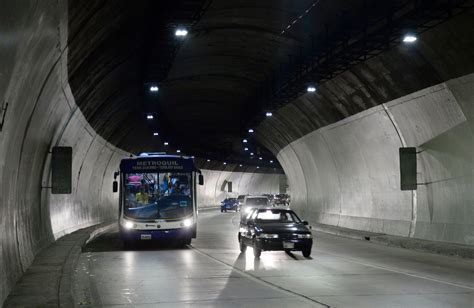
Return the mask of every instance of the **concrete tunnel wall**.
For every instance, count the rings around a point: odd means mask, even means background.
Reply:
[[[81,228],[116,219],[117,215],[118,194],[112,194],[113,172],[117,170],[121,158],[129,154],[110,144],[97,134],[89,124],[76,104],[68,82],[67,61],[68,50],[67,41],[67,1],[6,1],[0,11],[0,27],[2,34],[0,45],[0,107],[8,106],[0,137],[0,304],[4,301],[13,286],[29,266],[39,251],[58,238]],[[198,201],[203,205],[217,205],[225,196],[218,186],[225,180],[233,182],[234,191],[254,193],[277,192],[281,175],[246,172],[237,173],[221,171],[203,170],[207,184],[199,188],[202,195]],[[51,180],[50,152],[53,146],[71,146],[73,150],[72,180],[73,190],[71,195],[52,195],[50,190]]]
[[[474,196],[473,192],[474,150],[473,117],[474,113],[474,74],[470,74],[411,94],[372,108],[315,131],[289,144],[278,153],[278,158],[288,177],[292,194],[292,207],[314,222],[356,229],[424,239],[474,245]],[[418,181],[419,185],[417,191],[400,191],[398,147],[418,147]]]
[[[283,187],[282,182],[286,184],[286,176],[281,174],[269,174],[249,172],[236,172],[224,171],[202,170],[205,180],[205,186],[198,186],[198,204],[202,207],[208,207],[220,205],[220,202],[227,197],[236,197],[242,194],[262,194],[269,193],[273,194],[280,193],[280,187]],[[232,182],[232,192],[228,192],[227,186],[224,184],[228,182]]]

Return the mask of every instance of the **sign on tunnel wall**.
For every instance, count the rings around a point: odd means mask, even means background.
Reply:
[[[400,166],[400,172],[401,190],[417,190],[417,168],[416,147],[406,147],[404,148],[399,148]]]
[[[71,194],[72,190],[72,147],[53,147],[52,154],[52,194]]]

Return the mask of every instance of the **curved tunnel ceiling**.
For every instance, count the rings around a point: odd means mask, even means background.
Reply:
[[[384,16],[409,2],[417,2],[422,7],[436,2],[442,6],[453,1],[382,1],[266,0],[262,1],[246,0],[230,1],[226,0],[126,1],[97,1],[69,1],[69,79],[77,103],[90,123],[105,139],[129,152],[156,151],[177,151],[203,158],[255,165],[261,156],[268,167],[278,149],[310,130],[297,128],[305,123],[294,123],[298,132],[290,132],[283,138],[278,134],[258,133],[258,139],[247,133],[248,127],[258,127],[265,110],[274,110],[287,104],[302,93],[294,92],[280,99],[279,105],[272,104],[273,99],[269,92],[276,92],[275,84],[289,71],[284,67],[302,67],[307,64],[297,56],[305,53],[309,40],[315,53],[320,52],[324,42],[329,43],[329,34],[338,35],[342,33],[349,39],[357,34],[353,29],[364,23]],[[330,123],[342,117],[328,108],[317,112],[318,123]],[[190,32],[184,39],[175,38],[174,31],[183,26]],[[355,112],[371,107],[373,102],[348,108]],[[149,88],[156,85],[159,89],[158,93],[150,93]],[[153,115],[154,120],[147,120],[146,115]],[[241,142],[243,138],[250,140],[246,145]],[[408,18],[404,21],[416,20],[417,16]],[[262,140],[266,138],[278,138],[283,140]],[[312,129],[319,125],[308,125]]]

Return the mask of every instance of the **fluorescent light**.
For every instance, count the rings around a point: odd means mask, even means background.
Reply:
[[[243,139],[242,141],[243,143],[247,143],[249,141],[247,139]]]
[[[270,159],[270,163],[273,163],[275,161],[271,160]]]
[[[408,43],[412,43],[416,41],[417,39],[417,37],[413,35],[407,35],[403,38],[403,42]]]
[[[255,168],[259,169],[261,167],[258,166]]]
[[[246,151],[250,150],[246,147],[243,149]]]
[[[308,86],[307,88],[307,92],[314,93],[312,92],[316,92],[316,88],[313,86]]]
[[[210,159],[207,159],[207,162],[210,162]]]
[[[158,136],[159,135],[158,132],[154,132],[153,135],[154,136]]]
[[[168,142],[164,142],[164,145],[167,146],[170,144]]]
[[[255,131],[252,129],[248,129],[248,133],[253,133]]]
[[[179,150],[176,150],[177,153],[181,153],[181,150],[177,149]]]
[[[244,165],[240,164],[239,163],[239,167],[242,167]]]
[[[266,117],[271,117],[272,116],[272,112],[266,112],[265,116],[266,114]]]
[[[226,165],[228,163],[224,162],[223,165]]]
[[[147,115],[147,119],[151,120],[152,119],[155,117],[152,115]]]
[[[262,160],[264,158],[260,157],[259,156],[259,160]]]
[[[151,86],[150,88],[150,92],[158,92],[159,90],[158,86]]]
[[[251,156],[255,155],[253,154],[255,153],[250,153]]]
[[[185,29],[177,29],[175,33],[175,35],[179,37],[183,37],[187,35],[188,33],[189,32]]]

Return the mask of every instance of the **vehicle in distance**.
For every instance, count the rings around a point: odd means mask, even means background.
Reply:
[[[276,206],[281,206],[279,205],[288,206],[290,202],[290,196],[287,194],[276,194],[273,201]]]
[[[260,195],[262,196],[245,196],[243,203],[240,207],[240,210],[242,214],[241,218],[242,217],[248,214],[252,209],[262,207],[266,207],[270,205],[270,203],[268,197],[264,195]]]
[[[238,212],[239,208],[239,203],[237,199],[238,198],[225,198],[221,203],[221,212],[226,212],[229,210],[233,210],[236,212]]]
[[[239,206],[240,208],[243,204],[244,200],[246,196],[247,195],[239,195],[237,198],[237,199],[239,203]]]
[[[279,208],[267,207],[265,208],[255,208],[247,215],[246,219],[241,220],[238,237],[241,252],[246,252],[247,245],[253,247],[253,251],[256,258],[260,257],[262,251],[276,251],[280,250],[287,251],[302,251],[303,257],[310,257],[313,241],[311,232],[306,221],[301,221],[299,217],[291,210],[286,208]]]

